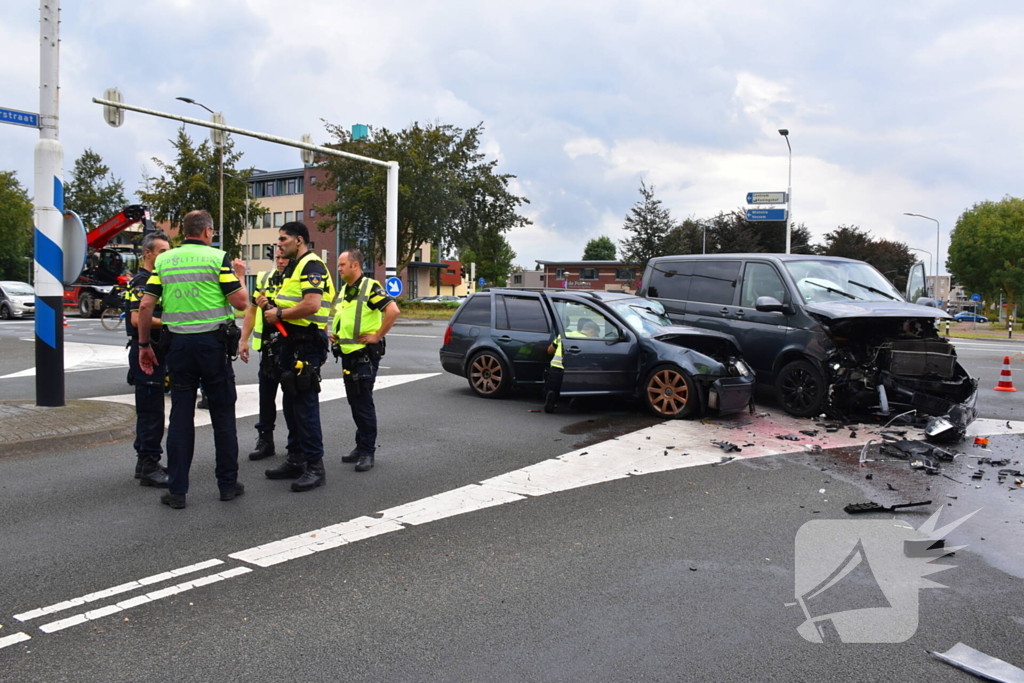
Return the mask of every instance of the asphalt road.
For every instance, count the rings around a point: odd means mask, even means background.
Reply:
[[[782,455],[629,476],[405,526],[266,567],[231,556],[287,538],[354,520],[369,530],[408,507],[437,511],[437,496],[573,452],[596,452],[620,435],[660,429],[632,406],[600,402],[584,412],[534,413],[540,399],[530,395],[489,402],[472,396],[464,380],[440,372],[437,356],[443,325],[395,328],[381,377],[427,376],[382,389],[376,395],[382,423],[378,466],[362,475],[339,463],[354,434],[344,399],[323,404],[328,486],[300,495],[261,474],[280,459],[240,465],[247,495],[227,504],[216,500],[209,428],[200,428],[188,508],[177,512],[157,504],[158,492],[139,487],[129,474],[135,458],[129,442],[0,459],[0,639],[24,632],[32,638],[0,649],[0,681],[553,680],[971,681],[970,677],[926,655],[924,649],[946,650],[959,641],[1024,667],[1024,549],[1024,490],[1012,491],[991,472],[980,483],[970,479],[974,460],[964,456],[943,470],[958,481],[910,472],[905,462],[856,463],[856,454]],[[982,508],[947,538],[969,546],[944,562],[956,567],[931,578],[949,588],[919,590],[918,626],[905,642],[887,644],[809,643],[796,632],[805,616],[795,602],[794,578],[801,568],[796,534],[807,521],[847,520],[845,503],[874,499],[889,504],[920,497],[937,504],[898,516],[917,527],[941,506],[941,525]],[[90,321],[71,319],[66,339],[84,346],[80,370],[66,374],[69,399],[127,393],[123,367],[97,367],[113,360],[90,346],[119,345],[122,338]],[[155,575],[153,590],[224,572],[230,576],[108,614],[90,612],[140,594],[136,588],[19,622],[14,616]],[[25,370],[32,362],[31,326],[0,322],[0,377]],[[1008,342],[958,343],[959,356],[985,387],[995,387]],[[1018,396],[987,389],[981,395],[983,417],[1019,419]],[[35,390],[32,377],[0,378],[4,398],[30,398]],[[1020,435],[995,436],[988,454],[1019,458]],[[48,634],[38,627],[80,614],[95,618]],[[238,419],[243,452],[253,442],[255,416]],[[237,364],[238,384],[255,383],[255,367]],[[162,573],[215,560],[220,564],[161,578]],[[661,452],[661,444],[639,437],[639,451]],[[700,422],[684,425],[698,440]],[[341,376],[331,363],[324,376]]]

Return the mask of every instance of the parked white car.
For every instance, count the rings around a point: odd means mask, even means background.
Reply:
[[[0,281],[0,319],[6,320],[28,316],[35,316],[35,295],[33,287],[27,283],[16,281]]]

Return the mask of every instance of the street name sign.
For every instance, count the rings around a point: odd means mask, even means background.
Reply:
[[[787,202],[786,192],[751,192],[746,194],[746,202],[749,204],[783,204]]]
[[[746,211],[746,219],[749,221],[786,221],[786,209],[748,209]]]
[[[39,128],[39,115],[35,113],[21,111],[12,109],[0,108],[0,122],[34,128]]]

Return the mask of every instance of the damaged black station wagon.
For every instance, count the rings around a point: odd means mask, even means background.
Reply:
[[[728,332],[736,338],[759,383],[772,386],[782,407],[793,416],[807,417],[825,413],[842,420],[893,419],[902,416],[902,422],[924,424],[929,438],[959,438],[976,416],[977,383],[958,362],[953,346],[939,336],[936,320],[951,317],[924,297],[924,265],[916,264],[909,277],[907,298],[925,305],[910,303],[882,274],[864,262],[839,257],[769,254],[719,254],[659,257],[648,262],[640,294],[663,304],[672,323]]]

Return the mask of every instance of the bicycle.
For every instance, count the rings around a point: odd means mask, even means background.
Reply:
[[[112,331],[120,327],[124,320],[125,314],[124,300],[126,293],[123,288],[117,287],[112,293],[114,299],[119,303],[115,306],[106,306],[101,313],[101,323],[104,328]]]

